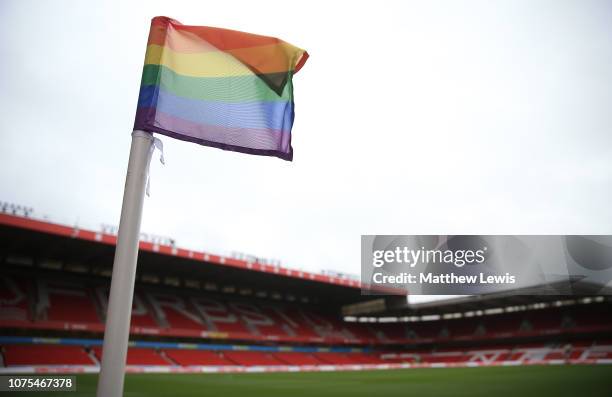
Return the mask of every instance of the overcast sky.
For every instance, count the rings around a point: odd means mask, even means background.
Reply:
[[[175,238],[179,246],[223,254],[238,251],[281,260],[286,266],[311,270],[328,269],[359,274],[360,234],[467,234],[612,233],[612,1],[330,1],[322,3],[275,1],[45,1],[1,0],[0,5],[0,200],[33,206],[36,212],[54,221],[98,229],[101,223],[118,224],[133,122],[150,19],[163,14],[186,24],[217,26],[278,37],[309,51],[311,58],[294,79],[296,112],[293,134],[294,161],[232,153],[162,137],[166,151],[166,167],[153,162],[151,196],[146,201],[142,230]]]

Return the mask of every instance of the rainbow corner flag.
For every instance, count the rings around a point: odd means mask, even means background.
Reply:
[[[285,160],[292,160],[291,133],[294,117],[294,109],[292,77],[304,64],[309,56],[307,52],[276,38],[217,28],[185,25],[166,17],[156,17],[152,20],[143,70],[134,129],[159,133],[175,138],[221,149],[260,155],[275,156]]]

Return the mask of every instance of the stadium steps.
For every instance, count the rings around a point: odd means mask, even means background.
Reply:
[[[165,351],[161,350],[158,353],[163,359],[173,366],[180,366],[180,364],[179,364],[170,357],[169,357]]]
[[[100,296],[92,296],[92,298],[94,309],[100,321],[101,322],[105,324],[106,322],[106,317],[107,307],[105,308],[100,300]],[[87,292],[91,294],[93,291],[93,295],[95,295],[96,290]]]
[[[93,349],[90,348],[87,352],[88,355],[93,362],[97,365],[101,365],[101,363],[97,356],[96,355]]]
[[[132,347],[128,348],[127,357],[127,365],[141,365],[162,366],[166,366],[170,364],[170,362],[162,357],[156,350],[149,348],[136,348]],[[100,361],[102,360],[102,346],[96,346],[91,349],[95,354],[97,359]]]
[[[250,323],[247,323],[244,325],[246,329],[247,329],[249,333],[253,335],[260,336],[262,335],[258,327]]]
[[[221,366],[236,365],[234,362],[230,361],[221,354],[214,351],[191,349],[165,349],[164,352],[166,356],[178,365],[185,366]]]
[[[236,361],[232,359],[233,358],[227,356],[224,352],[219,352],[219,356],[223,359],[226,360],[234,365],[241,365]]]
[[[296,335],[296,333],[290,325],[288,324],[283,323],[282,325],[281,323],[281,328],[287,335],[291,337],[295,337]]]
[[[280,356],[276,353],[272,354],[272,356],[278,361],[286,365],[296,365],[288,361],[282,357]]]
[[[227,351],[224,356],[235,362],[239,365],[248,366],[269,366],[284,365],[284,363],[280,361],[273,357],[273,355],[266,352],[254,351],[240,351],[235,350],[231,351]]]

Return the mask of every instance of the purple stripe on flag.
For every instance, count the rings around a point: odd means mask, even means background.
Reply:
[[[139,129],[147,131],[154,131],[174,138],[232,151],[254,154],[273,156],[288,160],[292,160],[291,134],[281,130],[228,127],[200,124],[173,116],[153,108],[138,108],[134,129]]]

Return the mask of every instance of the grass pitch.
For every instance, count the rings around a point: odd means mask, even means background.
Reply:
[[[373,396],[382,397],[405,396],[528,397],[565,396],[569,397],[612,396],[612,366],[607,365],[591,366],[532,366],[510,367],[428,369],[415,369],[341,372],[230,374],[132,374],[127,376],[124,397],[186,397],[197,396],[244,397],[359,396]],[[98,375],[78,375],[77,380],[77,391],[65,393],[19,393],[20,396],[36,396],[47,395],[72,397],[83,396],[94,396]]]

